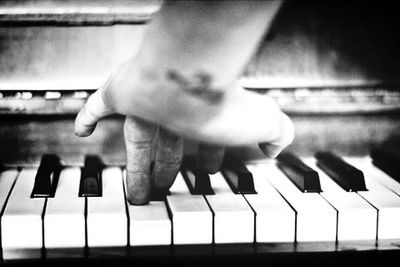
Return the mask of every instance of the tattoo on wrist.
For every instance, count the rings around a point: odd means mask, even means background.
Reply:
[[[184,77],[182,74],[174,70],[167,70],[167,79],[172,82],[177,84],[181,89],[190,94],[197,97],[209,102],[213,103],[218,102],[223,98],[224,92],[215,88],[212,88],[211,84],[212,82],[212,78],[209,74],[201,72],[196,73],[189,78]]]

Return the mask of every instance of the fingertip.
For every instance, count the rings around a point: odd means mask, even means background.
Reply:
[[[128,193],[127,196],[127,200],[130,206],[131,205],[147,205],[149,203],[149,199],[145,198],[137,198],[137,197],[133,195]]]
[[[282,147],[280,146],[275,145],[267,143],[261,143],[260,142],[259,147],[265,156],[272,159],[277,157],[282,150]]]
[[[76,127],[74,132],[76,136],[81,137],[85,137],[89,136],[93,133],[94,129],[94,127],[83,127],[77,126],[79,127]]]
[[[76,136],[81,137],[86,137],[92,134],[96,126],[96,124],[88,125],[85,124],[83,118],[82,112],[84,112],[85,111],[80,111],[75,120],[74,128],[74,132]]]
[[[293,122],[291,120],[286,114],[282,113],[282,114],[279,133],[280,133],[279,138],[276,139],[272,142],[266,142],[257,144],[265,156],[272,159],[277,157],[280,153],[283,150],[292,143],[295,137],[295,130]]]
[[[221,168],[225,153],[225,151],[224,147],[217,146],[209,144],[201,143],[200,142],[197,157],[197,162],[198,168],[203,170],[210,174],[214,174],[218,172]]]
[[[126,183],[127,187],[126,194],[127,200],[130,205],[145,205],[149,203],[150,199],[150,185],[149,181],[148,174],[140,173],[127,172]]]
[[[74,131],[77,136],[81,137],[85,137],[91,135],[95,129],[97,124],[100,119],[104,117],[113,113],[112,109],[108,107],[105,103],[102,95],[104,90],[99,89],[94,93],[90,96],[85,104],[79,112],[75,120],[75,127]]]

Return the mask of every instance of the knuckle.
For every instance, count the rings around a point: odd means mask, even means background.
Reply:
[[[164,144],[168,147],[177,147],[182,145],[183,143],[183,138],[180,136],[170,131],[163,128],[160,128],[159,134],[160,140],[160,142]]]
[[[158,164],[164,166],[164,168],[179,168],[183,157],[182,153],[163,153],[163,156],[157,155],[156,160],[156,164]]]
[[[126,141],[130,143],[144,143],[142,144],[151,143],[153,140],[155,135],[156,127],[156,126],[152,124],[139,119],[135,117],[127,117],[124,124],[124,136]]]
[[[127,163],[126,167],[127,171],[133,174],[134,173],[140,174],[147,175],[150,173],[151,165],[151,158],[150,151],[130,150],[128,151],[127,152]]]

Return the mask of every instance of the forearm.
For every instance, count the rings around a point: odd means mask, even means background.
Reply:
[[[209,77],[210,86],[216,88],[224,88],[234,80],[241,72],[265,32],[269,27],[282,2],[281,1],[177,1],[175,2],[167,2],[160,11],[158,15],[150,25],[139,53],[135,59],[136,63],[147,72],[151,72],[159,79],[168,79],[177,74],[187,79],[199,77]]]
[[[194,137],[200,139],[210,135],[209,132],[216,132],[215,128],[228,129],[229,125],[219,125],[219,121],[230,114],[243,114],[242,105],[253,96],[244,95],[241,87],[236,84],[237,78],[266,31],[269,27],[282,1],[178,1],[176,2],[167,2],[150,25],[137,55],[123,65],[115,74],[102,92],[107,106],[112,107],[113,111],[130,116],[135,116]]]

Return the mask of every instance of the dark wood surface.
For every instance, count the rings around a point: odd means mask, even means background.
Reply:
[[[42,155],[46,153],[58,154],[66,165],[82,165],[85,154],[92,154],[100,156],[106,164],[117,165],[125,165],[126,158],[122,131],[123,117],[115,116],[101,121],[92,137],[82,138],[76,137],[73,132],[74,116],[16,116],[2,117],[0,121],[0,156],[6,165],[38,165]],[[295,124],[296,132],[295,140],[287,149],[302,156],[311,156],[319,150],[331,150],[340,154],[351,156],[369,155],[370,149],[374,146],[386,143],[400,148],[400,115],[323,115],[303,116],[290,116]],[[255,160],[264,158],[255,144],[251,146],[230,148],[231,152],[239,155],[243,160]],[[197,143],[186,139],[185,146],[186,155],[196,153]]]
[[[337,244],[330,242],[286,243],[203,245],[171,246],[137,247],[122,247],[89,249],[84,252],[73,249],[60,249],[44,251],[41,257],[36,259],[14,259],[0,262],[0,265],[26,265],[35,263],[45,266],[57,264],[65,264],[69,266],[73,264],[83,264],[87,266],[109,266],[109,264],[116,264],[126,266],[156,265],[174,264],[174,266],[209,266],[213,264],[227,264],[231,266],[246,266],[250,265],[259,266],[375,266],[381,266],[398,257],[400,252],[397,241],[393,240],[380,244],[362,241],[350,241]],[[49,258],[47,253],[52,254]]]

